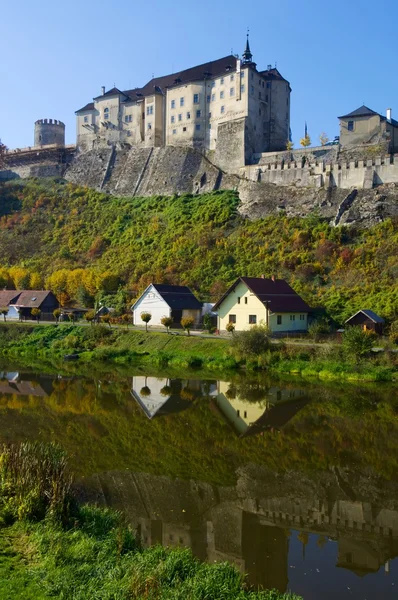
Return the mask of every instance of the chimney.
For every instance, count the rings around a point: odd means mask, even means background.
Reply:
[[[105,86],[101,86],[101,95],[105,95]]]
[[[391,122],[392,114],[392,110],[391,108],[387,108],[386,113],[386,117],[388,122]]]
[[[275,277],[276,276],[272,275],[271,279],[274,283],[275,281]]]

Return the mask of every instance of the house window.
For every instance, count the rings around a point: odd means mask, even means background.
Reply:
[[[225,84],[224,83],[224,77],[221,77],[220,84],[221,85]]]
[[[173,114],[171,117],[171,123],[174,123],[175,121],[175,117]]]
[[[220,94],[220,99],[223,99],[224,97],[224,91],[221,91]]]
[[[245,304],[248,304],[248,299],[249,298],[245,297]]]
[[[198,104],[199,102],[199,94],[194,94],[193,101],[194,104]]]
[[[211,99],[212,102],[216,101],[215,100],[215,94],[212,94]]]
[[[196,118],[200,118],[201,116],[201,110],[197,110],[196,113]]]
[[[236,315],[234,314],[230,314],[229,317],[229,323],[233,323],[236,324]]]
[[[176,129],[173,129],[172,132],[173,135],[176,135],[177,131]]]
[[[84,116],[84,123],[88,123],[88,116]]]
[[[178,117],[178,121],[182,121],[182,114],[179,114]]]
[[[240,304],[240,302],[241,298],[239,297],[237,297],[237,303]]]
[[[254,325],[257,323],[257,316],[255,315],[249,315],[249,324]]]
[[[234,81],[235,77],[234,74],[231,74],[230,77],[230,81]]]
[[[236,411],[237,417],[240,417],[240,410],[238,410]]]
[[[282,315],[277,315],[277,325],[282,325]]]
[[[171,100],[171,109],[174,109],[175,107],[175,100]]]
[[[200,124],[196,124],[196,128],[195,126],[196,131],[199,131],[201,128]]]
[[[245,86],[243,83],[241,86],[241,93],[244,93],[245,91]]]
[[[230,95],[232,98],[235,94],[235,88],[231,87],[233,88],[230,88]]]
[[[354,121],[348,121],[348,131],[354,131]]]
[[[305,320],[305,316],[306,315],[302,314],[300,316],[300,321],[304,321]]]
[[[295,315],[290,315],[290,321],[295,321]]]
[[[183,107],[184,105],[184,97],[181,97],[180,100],[180,106]]]
[[[247,411],[244,411],[244,418],[247,418]]]
[[[221,114],[224,114],[225,112],[225,106],[223,106],[225,105],[221,106]]]

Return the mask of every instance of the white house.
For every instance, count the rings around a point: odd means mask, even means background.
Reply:
[[[214,305],[213,310],[218,311],[218,330],[225,330],[227,323],[234,323],[236,331],[249,330],[251,326],[262,323],[266,324],[270,329],[272,333],[297,332],[306,332],[308,328],[308,315],[310,308],[304,300],[291,288],[287,282],[281,279],[240,277],[235,282],[218,302]]]
[[[0,290],[0,308],[8,308],[8,313],[6,316],[6,320],[19,320],[20,316],[18,311],[15,306],[10,306],[15,303],[20,295],[21,295],[21,291],[13,290]]]
[[[132,307],[133,319],[134,324],[142,324],[141,315],[145,311],[152,315],[150,325],[161,326],[161,319],[166,316],[172,318],[174,324],[179,325],[182,318],[189,316],[194,318],[195,324],[199,324],[201,319],[202,303],[198,300],[187,286],[180,286],[164,284],[155,284],[151,283]]]

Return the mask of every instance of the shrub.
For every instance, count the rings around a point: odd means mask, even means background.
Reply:
[[[319,340],[321,335],[330,333],[330,327],[327,319],[319,319],[312,322],[308,327],[308,333],[311,338],[316,342]]]
[[[53,311],[53,315],[57,324],[59,321],[59,319],[61,315],[62,310],[58,308]]]
[[[232,322],[228,322],[226,325],[226,331],[229,333],[233,334],[235,330],[235,324]]]
[[[343,338],[343,348],[348,356],[356,361],[370,352],[374,343],[375,333],[363,330],[360,326],[353,326],[348,328],[344,331]]]
[[[90,310],[85,313],[84,317],[86,321],[90,322],[91,325],[95,320],[96,314],[94,310]]]
[[[206,313],[203,318],[203,323],[204,329],[205,329],[209,332],[207,333],[212,333],[214,329],[213,327],[213,323],[212,316],[211,317],[210,313]]]
[[[230,342],[231,352],[241,359],[249,356],[257,356],[267,351],[270,347],[270,333],[268,327],[261,325],[255,325],[248,330],[236,332]]]
[[[5,323],[6,321],[6,316],[7,316],[9,311],[8,307],[2,307],[0,308],[0,312],[3,316],[4,320]]]
[[[35,318],[36,318],[37,322],[39,322],[41,313],[41,310],[38,308],[32,308],[31,311],[31,316]]]

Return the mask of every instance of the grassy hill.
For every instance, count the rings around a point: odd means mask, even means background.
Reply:
[[[115,301],[119,306],[137,296],[150,281],[187,284],[205,301],[215,301],[239,275],[284,277],[313,306],[324,306],[331,317],[340,323],[359,308],[371,308],[390,321],[398,317],[398,222],[388,220],[370,229],[331,227],[315,214],[306,219],[288,218],[283,214],[254,221],[242,218],[238,212],[239,198],[235,192],[227,191],[194,196],[135,198],[117,198],[61,181],[47,180],[30,180],[0,184],[0,286],[37,289],[44,286],[53,290],[63,302],[73,300],[88,304],[96,294],[117,293]]]

